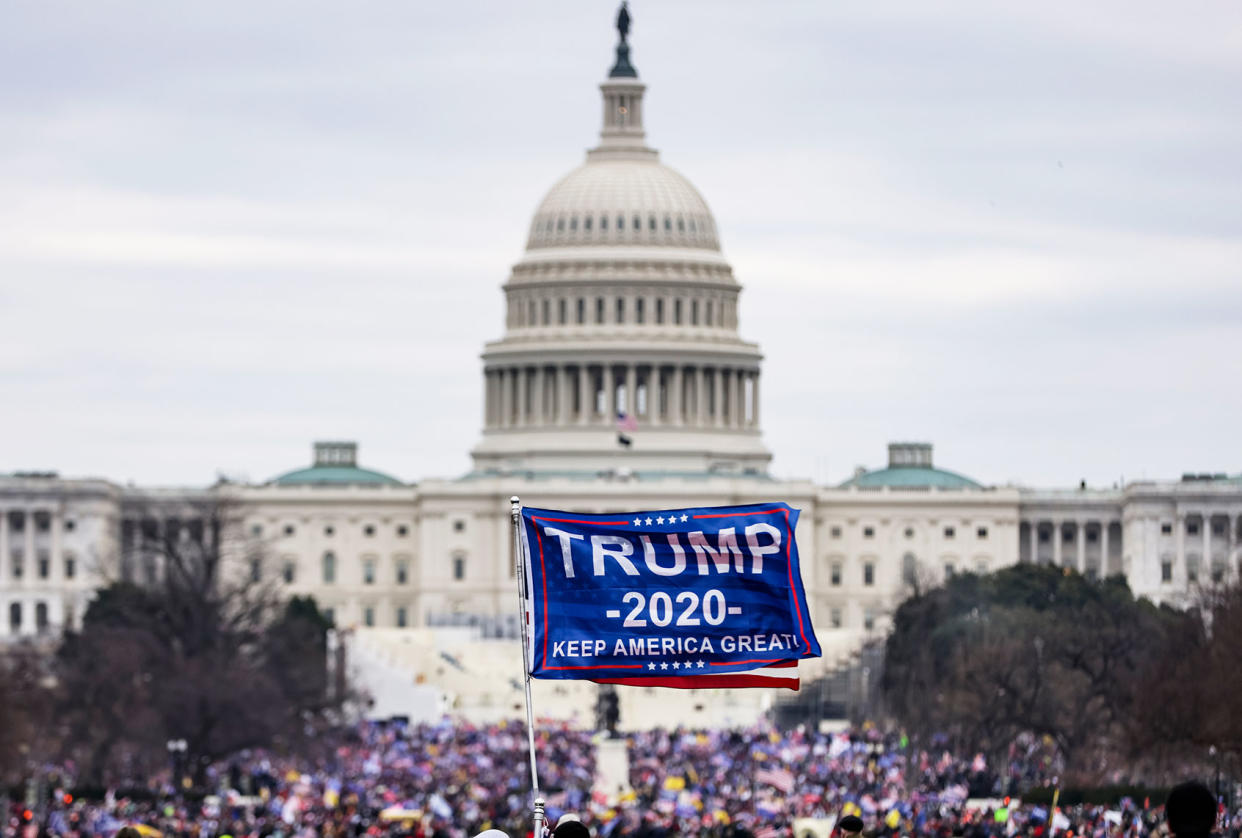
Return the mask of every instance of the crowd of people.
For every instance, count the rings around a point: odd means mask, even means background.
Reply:
[[[830,734],[759,727],[742,730],[651,730],[628,734],[629,783],[602,789],[596,779],[596,735],[557,723],[540,723],[536,735],[539,778],[550,823],[574,820],[596,838],[662,838],[677,835],[723,838],[828,837],[834,824],[860,822],[865,835],[881,838],[1011,838],[1143,838],[1157,833],[1163,817],[1159,801],[1125,799],[1106,806],[1052,807],[1020,800],[1026,789],[1055,786],[1061,767],[1055,748],[1034,738],[1014,742],[998,765],[977,754],[955,754],[945,742],[912,744],[903,734],[861,730]],[[467,838],[492,828],[526,838],[532,821],[527,733],[520,722],[480,726],[446,720],[437,724],[372,723],[345,730],[319,758],[298,760],[263,752],[245,753],[205,771],[207,794],[183,788],[171,771],[137,788],[119,789],[96,799],[75,799],[71,775],[37,801],[16,799],[9,804],[5,835],[15,838],[113,838],[124,825],[135,826],[144,838]],[[1225,812],[1219,826],[1236,838],[1242,817]]]

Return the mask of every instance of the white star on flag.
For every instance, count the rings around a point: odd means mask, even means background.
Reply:
[[[636,526],[641,526],[642,522],[641,518],[636,518],[632,523]]]
[[[665,519],[661,516],[656,519],[657,520],[657,524],[663,524]]]
[[[653,662],[648,665],[649,670],[655,670],[657,665]]]
[[[672,665],[675,670],[680,668],[680,663],[676,661],[674,661]]]
[[[660,665],[661,670],[665,670],[668,668],[668,664],[664,662],[663,661]]]
[[[651,525],[653,520],[649,517],[645,519],[645,524],[647,525]]]
[[[682,522],[686,522],[688,520],[688,516],[686,514],[682,514],[680,518],[681,523]]]
[[[705,665],[704,661],[701,660],[697,662],[697,667],[702,669]]]

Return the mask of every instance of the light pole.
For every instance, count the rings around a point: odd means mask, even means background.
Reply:
[[[166,742],[166,747],[169,753],[172,765],[174,792],[175,796],[179,794],[184,756],[187,750],[187,742],[183,739],[171,739]]]

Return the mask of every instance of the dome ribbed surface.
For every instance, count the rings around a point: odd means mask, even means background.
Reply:
[[[571,172],[552,187],[535,213],[527,248],[591,244],[607,245],[639,243],[720,250],[714,220],[705,201],[691,183],[677,172],[653,159],[611,159],[589,161]]]

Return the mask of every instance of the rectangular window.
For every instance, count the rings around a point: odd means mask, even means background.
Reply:
[[[874,528],[869,526],[863,529],[863,534],[864,538],[874,538]]]
[[[830,537],[836,539],[841,537],[842,533],[841,527],[837,526],[833,526],[830,530]]]
[[[464,520],[454,520],[453,527],[454,532],[464,532],[466,528],[466,524]]]
[[[404,537],[408,535],[409,529],[407,525],[402,524],[397,526],[396,533],[398,537]]]
[[[955,574],[955,568],[954,564],[950,563],[946,563],[944,566],[944,575],[946,579],[951,579]]]
[[[1038,541],[1041,543],[1045,543],[1049,542],[1050,538],[1049,531],[1045,530],[1038,530]]]
[[[453,578],[458,581],[464,580],[465,574],[465,558],[461,556],[455,556],[453,559]]]
[[[1161,534],[1168,535],[1172,534],[1172,524],[1168,523],[1163,523],[1161,526]]]
[[[374,608],[369,606],[364,609],[364,624],[368,627],[373,627],[375,623],[374,618]]]
[[[577,300],[576,313],[576,320],[577,324],[585,324],[585,299],[580,298]]]
[[[404,561],[399,561],[396,565],[396,583],[399,585],[404,585],[408,583],[408,564]]]
[[[371,585],[375,583],[375,561],[372,559],[366,559],[363,563],[363,580],[364,584]]]
[[[19,549],[12,552],[10,561],[12,577],[16,579],[22,578],[24,570],[24,555]]]
[[[977,527],[977,538],[982,539],[986,539],[988,536],[988,531],[987,527]]]
[[[842,628],[842,612],[840,608],[832,608],[830,611],[830,620],[832,628]]]
[[[38,579],[48,579],[50,576],[50,556],[45,552],[40,552],[37,559],[38,575]]]
[[[335,617],[334,608],[330,607],[322,609],[323,616],[328,622],[330,624],[335,625]]]
[[[396,623],[397,627],[403,628],[407,626],[407,609],[403,606],[396,608]]]
[[[874,564],[870,562],[864,564],[863,569],[863,582],[864,586],[874,586]]]
[[[1218,522],[1213,523],[1211,528],[1213,535],[1224,535],[1225,532],[1223,524]]]
[[[625,320],[625,302],[624,298],[616,298],[615,315],[615,323],[623,323]]]
[[[663,324],[664,320],[664,302],[662,298],[658,298],[655,302],[655,320],[656,324]]]
[[[325,552],[323,556],[322,576],[324,584],[334,584],[336,575],[336,564],[334,552]]]
[[[66,579],[74,579],[76,575],[76,558],[71,554],[67,554],[64,558],[64,574]]]
[[[567,300],[562,298],[558,302],[558,323],[564,326],[567,322]]]
[[[1161,563],[1161,581],[1167,583],[1172,581],[1172,562],[1166,560]]]
[[[864,609],[864,616],[863,625],[864,629],[869,631],[875,628],[875,617],[874,610],[870,608]]]
[[[944,527],[944,538],[949,539],[955,538],[955,528],[951,526]]]
[[[680,325],[682,322],[682,299],[679,299],[674,300],[673,321],[675,325]]]
[[[595,322],[601,325],[604,321],[605,303],[603,298],[597,298],[596,303],[596,313]]]
[[[839,563],[832,563],[830,571],[831,586],[840,586],[842,581],[842,565]]]
[[[250,581],[253,583],[257,583],[261,581],[261,560],[257,559],[252,559],[250,563]]]
[[[643,298],[637,298],[635,301],[635,322],[638,324],[643,324],[645,315],[645,302]]]
[[[699,301],[695,299],[691,301],[690,320],[690,325],[698,326],[699,317]]]
[[[296,575],[296,564],[292,561],[286,561],[283,566],[282,571],[282,575],[283,581],[287,584],[291,584],[295,581]]]
[[[1188,522],[1186,526],[1187,534],[1191,535],[1195,535],[1199,534],[1199,523]]]
[[[1096,543],[1098,540],[1098,530],[1092,529],[1086,531],[1086,541],[1089,543]]]

